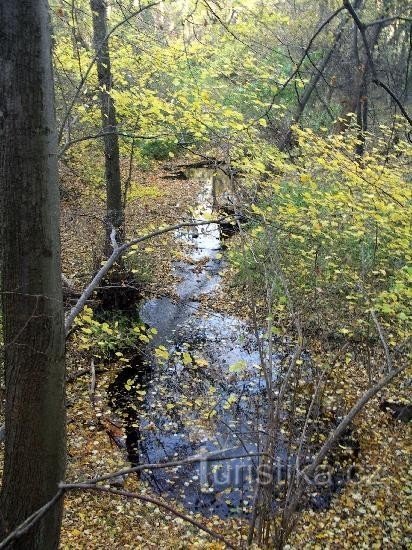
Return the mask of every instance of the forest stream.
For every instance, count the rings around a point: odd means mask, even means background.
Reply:
[[[279,1],[117,0],[1,1],[0,6],[0,216],[1,220],[0,267],[0,548],[82,550],[291,549],[411,549],[410,508],[411,493],[412,281],[412,14],[408,0]]]
[[[200,308],[199,297],[213,293],[220,283],[220,273],[224,264],[222,256],[222,231],[219,224],[211,224],[179,230],[175,237],[183,241],[188,260],[175,262],[173,268],[180,280],[176,290],[178,300],[165,297],[150,299],[141,305],[140,316],[143,322],[157,330],[147,358],[138,357],[135,364],[123,370],[109,389],[113,407],[122,409],[127,421],[127,444],[129,459],[133,465],[142,462],[152,463],[182,459],[202,453],[215,453],[221,457],[236,457],[256,453],[259,448],[259,423],[261,419],[264,396],[264,379],[258,375],[260,362],[256,338],[252,329],[240,319]],[[247,513],[251,497],[251,477],[257,462],[257,456],[246,458],[234,458],[199,464],[186,464],[171,470],[157,469],[143,474],[156,492],[178,499],[190,510],[225,517],[233,513]],[[212,168],[190,170],[187,176],[204,182],[193,217],[194,221],[209,220],[220,200],[227,200],[229,181],[224,175],[217,176]],[[125,391],[125,385],[147,392],[141,405],[133,400],[134,391]],[[163,346],[170,358],[165,362],[157,362],[153,349]]]
[[[175,235],[183,245],[186,259],[174,262],[173,269],[179,280],[175,290],[176,300],[165,296],[148,299],[140,307],[139,317],[147,326],[157,330],[156,334],[144,353],[135,357],[119,374],[108,390],[111,408],[122,420],[125,429],[128,460],[132,465],[182,460],[201,454],[216,454],[216,460],[181,465],[174,468],[146,470],[141,474],[155,492],[180,501],[188,510],[216,516],[249,515],[258,458],[258,453],[262,451],[266,409],[265,383],[261,369],[258,341],[263,335],[241,319],[214,311],[201,303],[201,296],[213,296],[220,283],[225,260],[222,253],[226,236],[217,223],[181,229]],[[201,180],[203,191],[199,194],[193,214],[193,222],[209,221],[230,198],[229,179],[209,167],[187,172],[188,178]],[[317,510],[328,507],[333,492],[342,486],[343,480],[338,472],[331,489],[311,493],[309,505]],[[277,480],[284,479],[287,460],[286,443],[279,432],[275,464]],[[285,343],[283,352],[274,353],[272,359],[272,381],[280,374],[280,366],[292,352]],[[303,362],[310,377],[310,359],[303,353]]]

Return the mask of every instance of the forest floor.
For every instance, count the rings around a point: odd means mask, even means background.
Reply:
[[[379,399],[374,399],[357,419],[355,428],[360,450],[356,463],[358,479],[350,482],[333,498],[330,508],[321,512],[305,511],[301,516],[288,548],[375,548],[390,549],[407,548],[412,540],[409,524],[412,489],[409,458],[411,449],[411,425],[395,421],[386,413],[379,410]],[[134,549],[206,549],[223,548],[222,544],[163,509],[134,499],[92,492],[74,492],[66,495],[61,547],[68,550],[125,548]],[[106,389],[122,364],[115,361],[98,373],[93,400],[90,396],[90,377],[86,375],[77,378],[68,384],[67,399],[69,461],[67,480],[79,481],[128,466],[126,453],[116,446],[109,434],[116,436],[107,404]],[[102,246],[103,194],[99,191],[85,192],[82,183],[71,176],[63,176],[62,231],[63,271],[81,290],[102,258],[95,254]],[[130,202],[127,211],[127,235],[132,238],[159,226],[177,223],[186,217],[199,192],[199,182],[163,178],[168,172],[161,166],[152,171],[138,173],[132,186]],[[182,252],[171,233],[152,242],[148,242],[137,256],[140,270],[144,266],[144,291],[147,296],[170,294],[176,279],[172,273],[171,262],[179,258]],[[365,377],[355,363],[341,365],[334,370],[329,391],[330,402],[347,411],[358,396],[359,388],[365,387]],[[212,297],[207,297],[208,307],[247,318],[248,314],[242,290],[233,285],[230,269],[225,269],[220,286]],[[195,516],[199,521],[223,535],[239,548],[247,533],[247,524],[237,519],[225,520]],[[76,350],[69,339],[68,346],[68,375],[89,367],[91,360],[89,353]],[[122,489],[154,496],[150,488],[134,476],[128,476]],[[389,388],[380,399],[393,398],[398,401],[406,396],[392,396]],[[178,509],[185,511],[177,504],[172,504]],[[4,449],[0,445],[0,459]]]

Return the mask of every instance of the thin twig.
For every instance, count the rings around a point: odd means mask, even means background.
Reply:
[[[234,456],[222,456],[226,453],[237,449],[235,448],[230,448],[228,449],[223,449],[212,453],[206,454],[195,455],[186,459],[160,463],[152,463],[140,464],[134,467],[126,468],[87,480],[72,483],[71,486],[82,486],[85,484],[96,484],[100,483],[128,475],[134,473],[146,470],[152,470],[174,468],[181,466],[203,462],[213,462],[231,460],[235,460],[243,458],[248,458],[265,455],[261,452],[255,452],[242,454]]]
[[[107,136],[108,135],[117,135],[122,137],[126,137],[131,139],[152,140],[158,139],[162,137],[167,137],[172,135],[169,133],[164,133],[156,135],[142,135],[134,134],[122,131],[116,130],[111,131],[105,130],[105,131],[72,139],[63,146],[58,155],[60,157],[70,148],[74,145],[84,141],[89,141]]]
[[[45,504],[40,508],[34,512],[15,529],[4,539],[0,543],[0,550],[4,549],[10,546],[13,541],[19,538],[29,531],[31,527],[41,519],[48,511],[51,508],[55,505],[62,496],[64,492],[63,489],[59,489],[52,499]]]
[[[376,20],[373,21],[368,23],[364,23],[364,27],[366,28],[377,25],[382,25],[399,20],[403,21],[408,22],[412,21],[412,19],[404,16],[397,15],[397,16],[388,17]]]
[[[92,405],[94,405],[95,394],[96,382],[96,373],[94,361],[94,358],[92,358],[90,367],[91,377],[89,394]]]
[[[392,361],[391,356],[387,342],[385,336],[383,329],[378,319],[375,311],[371,308],[370,312],[379,336],[385,355],[387,370],[389,373],[392,369]]]

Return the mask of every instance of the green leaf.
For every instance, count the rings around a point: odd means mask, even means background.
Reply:
[[[230,366],[229,368],[229,372],[239,373],[240,372],[244,371],[247,366],[247,362],[244,360],[240,360]]]
[[[164,346],[159,346],[159,347],[155,349],[155,356],[160,359],[165,360],[167,361],[169,358],[170,357],[168,352]]]

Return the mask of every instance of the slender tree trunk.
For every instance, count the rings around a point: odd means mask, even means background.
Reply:
[[[106,217],[107,225],[105,254],[110,255],[111,250],[110,239],[110,234],[113,227],[116,229],[118,240],[124,240],[124,214],[122,202],[119,150],[115,104],[111,95],[112,85],[112,79],[107,27],[107,5],[106,0],[89,0],[93,16],[93,39],[97,58],[96,61],[100,94],[102,125],[102,131],[107,134],[104,137],[106,196],[107,213]]]
[[[369,104],[368,97],[368,91],[371,73],[371,67],[368,59],[366,59],[365,66],[360,84],[357,105],[357,123],[359,130],[358,139],[360,143],[356,145],[356,152],[359,156],[363,156],[365,151],[365,137],[368,127],[368,108]],[[382,25],[376,25],[372,34],[370,41],[370,50],[373,56],[374,51],[379,39],[379,37],[383,27]],[[382,13],[382,18],[385,16]]]
[[[349,127],[351,120],[348,113],[355,113],[357,125],[359,129],[358,136],[358,143],[355,149],[358,156],[363,156],[365,148],[365,136],[368,125],[368,105],[369,107],[368,95],[369,85],[371,78],[372,69],[370,61],[365,51],[362,53],[361,48],[363,45],[360,39],[358,28],[354,23],[353,30],[352,67],[351,74],[351,78],[346,80],[345,92],[345,96],[341,102],[345,111],[341,115],[341,122],[337,125],[337,129],[340,133],[344,131]],[[372,56],[378,42],[380,34],[383,28],[382,24],[374,26],[368,41],[370,51]],[[384,18],[385,14],[376,16],[379,18]],[[355,3],[353,8],[357,9]]]
[[[368,90],[367,71],[364,72],[360,86],[359,91],[359,95],[357,103],[357,109],[356,113],[357,117],[357,125],[359,129],[358,134],[358,142],[355,148],[356,154],[360,157],[364,156],[365,148],[365,135],[367,131],[368,119]]]
[[[298,124],[313,93],[321,78],[325,76],[326,69],[340,41],[346,21],[343,21],[339,26],[334,38],[334,42],[324,56],[318,68],[314,70],[309,83],[306,86],[302,96],[298,101],[298,105],[292,120],[291,126]],[[293,133],[291,127],[289,128],[279,146],[280,150],[288,149],[291,146]]]
[[[60,273],[59,198],[57,175],[57,143],[55,127],[54,98],[48,4],[47,0],[1,0],[0,5],[0,194],[2,198],[2,243],[3,253],[2,296],[4,323],[6,406],[5,462],[0,500],[0,539],[55,495],[65,471],[64,332],[62,294]],[[62,508],[61,503],[51,509],[31,530],[14,544],[12,548],[36,550],[54,549],[58,547]]]

